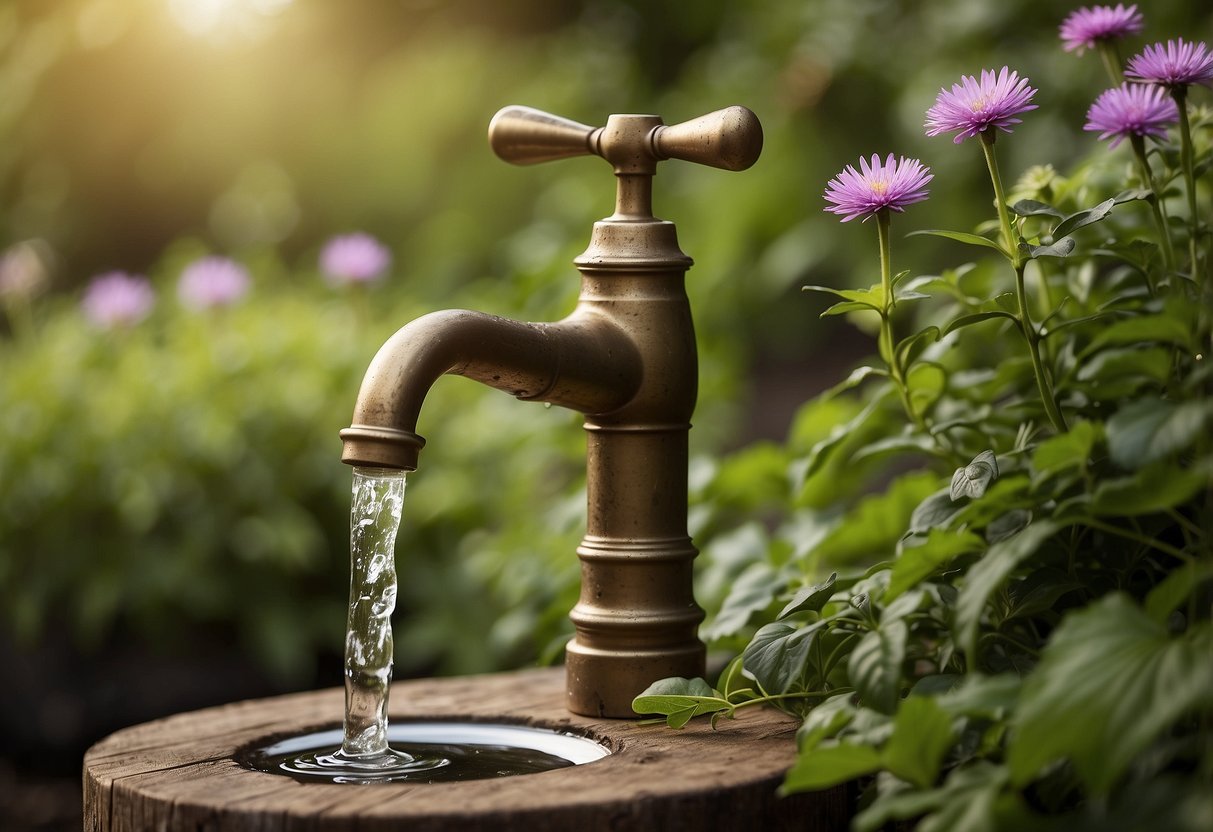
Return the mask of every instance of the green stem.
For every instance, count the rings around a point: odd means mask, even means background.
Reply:
[[[880,254],[881,279],[883,294],[883,307],[880,311],[880,331],[879,338],[882,345],[881,352],[907,415],[922,432],[931,435],[923,418],[913,406],[903,368],[897,357],[891,318],[895,303],[892,280],[890,227],[891,219],[889,210],[883,209],[876,213]]]
[[[1196,184],[1194,169],[1194,154],[1189,119],[1186,107],[1186,94],[1187,90],[1185,86],[1177,86],[1170,89],[1178,110],[1181,144],[1181,166],[1185,181],[1189,215],[1189,248],[1191,277],[1194,284],[1200,286],[1200,274],[1198,259],[1198,218]]]
[[[1097,43],[1100,56],[1113,86],[1119,86],[1123,81],[1122,65],[1116,43],[1109,39],[1100,39]]]
[[[1014,233],[994,150],[995,135],[987,131],[980,134],[981,144],[994,189],[996,206],[998,212],[1003,246],[1015,272],[1015,284],[1019,313],[1020,328],[1026,342],[1041,399],[1047,415],[1055,430],[1060,433],[1067,431],[1067,425],[1054,396],[1051,383],[1047,375],[1040,356],[1040,335],[1031,319],[1024,280],[1025,261],[1020,251]]]
[[[1134,134],[1129,137],[1144,182],[1151,192],[1151,197],[1147,200],[1150,204],[1158,230],[1163,256],[1165,269],[1168,275],[1175,270],[1175,257],[1160,193],[1151,171],[1145,149],[1144,137]],[[1147,281],[1152,295],[1154,292],[1154,285],[1147,272]]]
[[[1142,533],[1105,523],[1094,518],[1085,518],[1082,523],[1092,528],[1136,542],[1144,546],[1169,555],[1185,562],[1190,562],[1195,559],[1185,552]]]

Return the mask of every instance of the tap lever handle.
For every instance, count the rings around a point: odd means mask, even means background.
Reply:
[[[513,105],[501,109],[490,122],[488,133],[490,145],[499,157],[513,164],[525,165],[596,153],[590,142],[595,128],[530,107]]]
[[[514,105],[501,109],[490,122],[488,133],[490,145],[499,157],[513,164],[526,165],[584,155],[599,155],[615,165],[617,172],[654,174],[657,161],[679,159],[733,171],[743,170],[754,164],[762,150],[763,138],[761,126],[754,113],[742,106],[733,106],[675,125],[664,125],[658,116],[634,115],[611,116],[606,127],[595,128],[530,107]]]
[[[761,125],[755,114],[743,106],[736,105],[675,125],[658,127],[653,131],[651,141],[657,160],[674,158],[732,171],[746,170],[756,162],[762,150],[763,136]]]

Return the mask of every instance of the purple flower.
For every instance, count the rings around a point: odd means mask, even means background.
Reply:
[[[1108,147],[1114,148],[1125,138],[1131,135],[1164,137],[1168,125],[1175,123],[1179,117],[1176,103],[1161,87],[1125,83],[1118,87],[1107,90],[1099,96],[1089,109],[1084,131],[1102,131],[1099,140],[1114,138]]]
[[[103,274],[93,278],[85,291],[82,303],[84,314],[96,325],[105,329],[132,326],[147,317],[155,303],[154,291],[146,278],[118,271]]]
[[[1186,43],[1181,39],[1170,40],[1165,44],[1157,43],[1147,47],[1140,53],[1129,60],[1125,73],[1127,77],[1143,82],[1171,87],[1184,87],[1197,83],[1208,86],[1213,85],[1213,54],[1204,42]]]
[[[1080,55],[1084,49],[1095,49],[1099,41],[1118,39],[1142,31],[1144,23],[1143,17],[1135,5],[1125,7],[1119,2],[1115,8],[1108,6],[1083,7],[1072,12],[1061,24],[1059,31],[1065,51],[1077,51]]]
[[[935,103],[927,112],[926,135],[933,136],[952,131],[960,131],[954,140],[955,144],[995,127],[1009,133],[1011,125],[1022,122],[1014,115],[1037,108],[1030,102],[1036,90],[1028,86],[1028,79],[1019,77],[1017,72],[1004,67],[996,75],[994,70],[982,70],[980,82],[972,76],[962,76],[961,84],[953,84],[951,92],[941,88]]]
[[[181,273],[178,284],[178,298],[187,309],[198,311],[232,304],[244,296],[247,292],[251,282],[248,272],[243,266],[227,258],[215,256],[210,256],[192,262]]]
[[[391,263],[391,253],[374,238],[364,232],[333,237],[324,247],[320,255],[321,269],[333,284],[340,284],[376,281],[382,277]]]
[[[882,165],[878,155],[872,154],[870,162],[861,156],[858,171],[851,165],[846,166],[837,176],[829,181],[823,196],[831,205],[824,210],[841,215],[843,223],[860,216],[865,220],[879,211],[888,209],[900,212],[908,205],[925,200],[929,196],[925,185],[934,177],[918,159],[896,158],[890,153]]]

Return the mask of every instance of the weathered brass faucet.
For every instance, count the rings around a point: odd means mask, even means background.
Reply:
[[[659,161],[676,158],[731,170],[743,170],[757,161],[763,143],[760,124],[752,112],[738,105],[677,125],[667,126],[655,115],[610,115],[605,127],[594,128],[530,108],[514,106],[499,110],[489,126],[489,143],[501,158],[519,165],[593,153],[612,163],[618,181],[615,214],[595,223],[588,249],[574,261],[583,278],[580,299],[572,314],[557,323],[522,323],[472,311],[450,310],[423,316],[400,329],[380,349],[365,374],[350,427],[342,431],[344,461],[350,465],[415,470],[423,440],[416,432],[419,413],[429,388],[443,374],[464,375],[525,400],[554,403],[586,414],[588,529],[577,551],[582,563],[581,598],[569,615],[577,632],[567,648],[567,705],[573,713],[630,718],[632,699],[655,680],[671,676],[703,676],[705,650],[696,633],[703,614],[692,594],[692,561],[697,553],[687,533],[688,431],[697,393],[697,353],[683,274],[693,261],[678,248],[675,225],[652,216],[651,181]]]

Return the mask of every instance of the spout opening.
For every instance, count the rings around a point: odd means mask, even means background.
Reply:
[[[354,425],[339,432],[343,441],[342,462],[358,467],[395,469],[411,472],[417,469],[419,452],[425,443],[424,438],[413,432],[399,429],[361,425]]]

